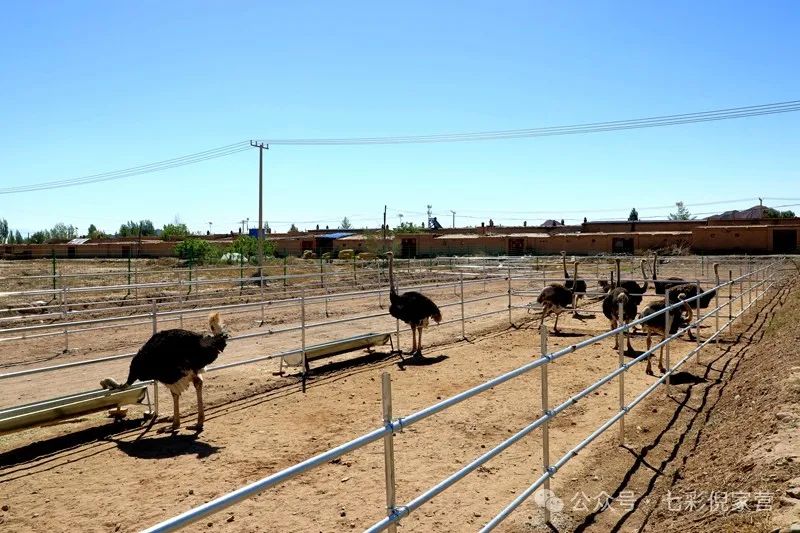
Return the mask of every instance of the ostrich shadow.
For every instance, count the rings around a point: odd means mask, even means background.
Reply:
[[[170,458],[185,455],[196,455],[196,458],[201,459],[211,456],[223,448],[198,440],[199,432],[191,434],[168,434],[162,437],[142,438],[148,431],[144,431],[137,439],[129,441],[111,438],[106,440],[114,442],[121,451],[131,457],[142,459],[159,459]]]
[[[71,454],[87,445],[92,446],[109,439],[111,435],[123,433],[141,427],[144,422],[142,419],[126,419],[109,424],[105,424],[42,440],[0,453],[0,468],[17,466],[44,459],[46,463],[56,460],[60,454],[66,453]]]
[[[405,370],[405,366],[428,366],[442,362],[448,359],[448,356],[441,354],[436,356],[430,357],[421,356],[405,358],[397,362],[397,364],[400,370]]]
[[[548,335],[552,337],[567,338],[579,338],[586,337],[586,334],[577,332],[570,332],[560,331],[556,333],[554,332],[548,332]]]

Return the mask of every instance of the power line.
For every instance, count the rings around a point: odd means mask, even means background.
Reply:
[[[138,166],[79,177],[12,187],[0,188],[0,194],[7,194],[59,188],[114,180],[146,174],[193,164],[218,158],[249,150],[250,146],[248,142],[244,141],[178,157]]]
[[[278,139],[257,141],[256,144],[292,145],[342,145],[434,143],[494,140],[582,134],[645,128],[723,120],[800,111],[800,100],[782,102],[708,111],[623,120],[525,129],[427,135],[377,137],[285,139]],[[138,166],[79,177],[43,182],[34,184],[0,188],[0,195],[58,188],[121,179],[180,167],[235,154],[250,149],[253,141],[241,141],[235,143],[191,154]]]
[[[494,140],[580,134],[655,127],[732,119],[800,111],[800,100],[699,112],[624,120],[524,129],[429,135],[340,138],[265,139],[259,142],[283,145],[350,145],[373,144],[412,144]]]

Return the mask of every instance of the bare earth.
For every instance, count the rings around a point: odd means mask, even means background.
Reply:
[[[137,531],[370,431],[381,424],[380,373],[392,373],[394,416],[409,414],[534,359],[539,353],[538,319],[516,310],[512,329],[504,313],[467,324],[468,341],[459,341],[461,323],[432,327],[424,334],[428,364],[400,366],[387,347],[353,362],[354,354],[320,363],[306,393],[301,393],[296,376],[273,377],[276,361],[208,374],[205,389],[207,416],[205,431],[198,435],[184,429],[176,436],[154,432],[165,420],[152,427],[140,423],[137,408],[132,408],[131,420],[115,426],[100,414],[0,437],[0,524],[9,531]],[[800,314],[797,293],[773,291],[718,344],[703,351],[700,364],[690,361],[668,395],[663,387],[628,415],[626,447],[619,447],[614,427],[556,474],[552,488],[565,504],[552,518],[556,531],[665,531],[765,531],[800,520],[800,492],[790,497],[792,478],[800,477],[797,429],[800,370],[793,323]],[[385,515],[383,446],[379,441],[189,527],[189,531],[345,531],[363,529]],[[540,374],[536,370],[396,434],[397,500],[404,504],[540,415]],[[468,531],[477,530],[541,474],[541,431],[536,431],[402,521],[400,531]],[[557,417],[550,427],[551,458],[558,459],[618,409],[617,384],[614,380]],[[549,370],[550,402],[554,406],[616,368],[618,361],[610,340],[555,361]],[[670,512],[662,495],[708,489],[773,492],[772,510],[747,510],[725,515]],[[2,404],[16,404],[92,386],[104,375],[125,376],[127,362],[48,375],[47,379],[3,384]],[[566,335],[550,338],[550,347],[564,347],[608,328],[602,315],[577,321],[565,314],[559,322]],[[504,531],[544,531],[541,508],[531,498],[499,528]],[[298,346],[296,338],[286,338],[277,347],[271,337],[231,345],[219,362],[228,362],[258,350]],[[372,319],[362,324],[320,330],[309,343],[393,327],[392,320]],[[627,513],[619,496],[605,512],[593,513],[594,500],[583,511],[572,497],[579,492],[594,498],[602,491],[615,496],[634,494],[635,510]],[[113,353],[140,344],[147,331],[99,333]],[[625,375],[628,402],[654,381],[641,365]],[[507,299],[472,303],[468,314],[505,307]],[[193,422],[194,394],[182,396],[184,425]],[[674,343],[673,361],[695,344],[685,339]],[[239,323],[236,334],[250,332],[251,316]],[[461,312],[458,306],[447,308],[446,320]],[[8,364],[16,356],[4,348],[3,363]],[[635,336],[634,347],[644,349],[644,336]],[[456,302],[458,297],[441,292],[440,300]],[[162,412],[171,410],[162,387]],[[79,346],[81,357],[99,353]],[[203,316],[188,324],[202,330]],[[408,350],[408,333],[402,332],[403,347]],[[282,323],[295,323],[291,312]]]

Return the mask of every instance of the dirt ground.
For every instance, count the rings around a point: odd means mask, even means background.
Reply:
[[[460,341],[460,323],[432,327],[425,332],[426,365],[400,365],[387,346],[354,361],[354,354],[319,363],[306,393],[300,392],[297,376],[273,377],[276,362],[241,367],[207,375],[205,391],[207,422],[201,435],[184,429],[177,435],[155,433],[166,421],[143,425],[134,407],[130,420],[114,426],[99,414],[0,437],[0,523],[10,531],[137,531],[370,431],[381,424],[380,373],[392,373],[394,416],[404,416],[532,360],[539,354],[538,319],[516,309],[512,328],[505,312],[467,323],[467,341]],[[564,501],[564,509],[552,517],[556,531],[629,531],[667,527],[675,531],[741,530],[740,526],[759,532],[792,522],[786,485],[797,473],[798,454],[789,447],[797,427],[797,355],[792,324],[800,312],[797,294],[774,290],[718,344],[703,350],[700,364],[691,361],[668,396],[663,387],[627,415],[627,447],[618,447],[615,428],[599,438],[555,475],[552,488]],[[362,529],[385,515],[382,444],[378,441],[187,528],[191,531],[336,531]],[[540,375],[533,371],[396,434],[397,501],[404,504],[540,415]],[[479,529],[541,473],[541,431],[536,431],[402,521],[401,531],[463,531]],[[715,518],[670,513],[658,502],[663,492],[717,486],[724,490],[774,490],[772,511],[736,513],[733,530]],[[617,367],[617,356],[609,339],[551,363],[549,374],[550,404],[560,403]],[[614,380],[558,416],[550,426],[551,458],[559,458],[618,409],[617,384]],[[104,375],[125,376],[127,361],[61,372],[42,381],[34,375],[3,387],[2,402],[13,404],[72,391],[76,384],[93,385]],[[550,338],[550,348],[566,347],[608,328],[601,314],[589,319],[592,306],[581,321],[565,315],[558,321],[565,335]],[[296,337],[286,334],[232,343],[219,362],[298,345]],[[541,509],[531,498],[500,527],[505,531],[545,531]],[[356,326],[318,328],[309,344],[371,330],[392,330],[394,322],[383,316]],[[143,331],[99,333],[106,349],[118,351],[139,346],[147,325]],[[606,512],[581,511],[569,497],[580,491],[592,498],[603,491],[617,498]],[[654,381],[640,364],[625,376],[628,402]],[[507,297],[473,303],[466,314],[505,309]],[[42,362],[13,360],[21,354],[2,350],[7,372]],[[251,316],[230,319],[237,335],[257,330]],[[194,394],[181,397],[185,425],[193,422]],[[277,324],[296,324],[296,310],[276,310]],[[627,493],[632,491],[637,510],[627,514],[616,512]],[[683,338],[674,344],[673,361],[696,345]],[[491,285],[470,290],[473,297],[497,293],[501,287]],[[789,385],[771,388],[763,376],[784,376]],[[82,356],[106,353],[88,343],[76,348]],[[459,302],[451,289],[436,295],[444,303]],[[360,314],[380,310],[377,299],[369,306],[358,306]],[[709,428],[723,427],[725,439],[715,439]],[[162,412],[169,411],[170,402],[162,387]],[[743,463],[732,478],[725,478],[727,468]],[[456,305],[446,308],[445,319],[461,312]],[[644,336],[634,336],[634,348],[644,349]],[[72,356],[54,351],[52,363]],[[749,423],[751,414],[762,417],[758,426]],[[755,474],[763,484],[743,483]],[[400,333],[404,348],[408,350],[408,333]],[[775,401],[787,421],[777,420]],[[318,318],[325,316],[322,308],[311,313]],[[766,374],[759,361],[769,358]],[[202,328],[203,316],[191,323]]]

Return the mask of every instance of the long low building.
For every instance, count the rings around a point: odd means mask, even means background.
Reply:
[[[398,234],[383,239],[379,231],[316,231],[288,234],[270,234],[265,237],[273,244],[277,256],[301,256],[307,249],[320,256],[326,252],[334,256],[342,250],[377,253],[391,247],[400,257],[423,257],[465,255],[550,255],[565,251],[571,254],[586,255],[619,253],[632,254],[669,249],[711,254],[742,253],[758,254],[775,253],[797,253],[800,218],[778,220],[770,219],[734,224],[729,221],[717,221],[713,224],[697,221],[629,223],[605,222],[584,224],[580,232],[573,228],[505,228],[483,227],[444,231],[440,230]],[[175,256],[176,243],[149,238],[140,240],[127,239],[81,240],[67,242],[30,245],[24,244],[0,244],[0,259],[25,259],[55,257],[64,258],[111,258]],[[233,235],[204,236],[223,249],[231,244]]]

